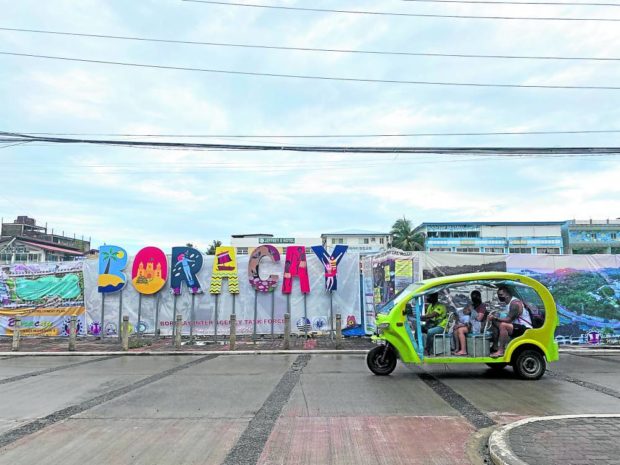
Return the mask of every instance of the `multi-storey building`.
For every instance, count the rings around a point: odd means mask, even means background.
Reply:
[[[364,230],[347,230],[338,232],[321,234],[321,238],[324,246],[331,248],[338,244],[347,245],[352,252],[358,252],[363,255],[377,253],[388,249],[392,242],[390,233]]]
[[[11,223],[2,222],[0,233],[0,263],[5,264],[27,262],[62,261],[69,261],[83,256],[90,251],[90,239],[70,237],[64,235],[54,234],[54,230],[48,231],[47,226],[37,226],[35,219],[24,216],[18,216],[16,220]]]
[[[313,238],[285,237],[276,237],[272,234],[257,233],[259,234],[240,234],[231,236],[231,246],[235,247],[237,255],[246,255],[252,252],[257,247],[261,245],[268,244],[275,246],[281,253],[285,253],[288,246],[301,245],[307,248],[312,246],[321,244],[321,239],[317,237]]]
[[[564,253],[562,230],[565,220],[555,222],[456,222],[422,223],[413,232],[425,234],[425,250],[432,252],[492,253],[560,254]]]
[[[620,218],[613,220],[571,220],[567,222],[564,231],[564,237],[566,245],[567,253],[583,253],[587,254],[596,253],[620,253]]]

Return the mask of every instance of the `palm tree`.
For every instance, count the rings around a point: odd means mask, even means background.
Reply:
[[[215,255],[216,248],[222,245],[222,242],[218,240],[213,240],[212,244],[210,245],[208,250],[207,251],[207,255]]]
[[[395,247],[405,251],[424,250],[425,236],[419,233],[415,234],[410,221],[403,216],[403,218],[396,220],[392,227],[391,233],[393,237],[392,244]]]

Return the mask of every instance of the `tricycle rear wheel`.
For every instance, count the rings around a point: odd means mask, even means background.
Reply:
[[[369,351],[367,357],[367,366],[375,375],[384,376],[391,374],[396,367],[397,361],[396,351],[389,345],[385,345],[381,346],[377,346]]]
[[[520,352],[513,363],[513,367],[519,378],[526,380],[537,380],[542,377],[546,369],[546,364],[544,356],[536,350],[528,349]]]

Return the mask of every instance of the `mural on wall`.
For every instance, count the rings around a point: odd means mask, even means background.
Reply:
[[[172,253],[171,288],[171,292],[175,295],[180,295],[181,291],[182,283],[185,283],[191,294],[198,294],[202,293],[202,289],[196,273],[201,270],[203,262],[203,256],[199,251],[192,247],[172,247]]]
[[[620,258],[612,255],[571,255],[548,257],[533,255],[509,255],[507,261],[508,271],[530,276],[545,285],[553,295],[558,310],[559,324],[556,335],[580,337],[587,343],[587,333],[594,330],[603,335],[609,335],[620,332]]]
[[[348,246],[342,245],[336,245],[331,255],[327,252],[323,246],[312,246],[312,250],[322,263],[325,270],[325,289],[328,293],[337,290],[337,268],[348,248]]]
[[[286,257],[284,271],[282,290],[283,294],[290,294],[292,291],[294,277],[298,277],[302,294],[306,294],[310,292],[310,287],[307,267],[307,263],[305,246],[289,246],[286,250]]]
[[[0,335],[12,336],[14,330],[17,316],[21,316],[20,331],[21,336],[68,336],[71,315],[77,316],[77,334],[86,334],[86,325],[84,301],[84,283],[82,262],[76,262],[61,262],[18,264],[0,266]]]
[[[228,289],[231,294],[239,294],[239,283],[237,262],[235,248],[231,246],[218,246],[215,251],[215,259],[213,264],[212,275],[209,290],[210,294],[220,294],[221,292],[223,279],[228,279]]]
[[[265,293],[268,292],[272,292],[277,288],[279,277],[275,274],[269,275],[267,279],[262,279],[260,275],[260,268],[261,260],[268,257],[275,263],[280,263],[280,254],[277,248],[271,245],[262,245],[253,250],[248,265],[248,275],[250,284],[256,291]]]
[[[99,248],[99,265],[98,292],[103,293],[112,293],[122,290],[126,283],[126,275],[122,272],[127,264],[128,259],[127,252],[122,248],[118,246],[108,245],[104,245]]]
[[[413,252],[422,261],[424,278],[485,271],[507,271],[532,277],[546,286],[554,298],[558,312],[559,324],[556,330],[556,339],[561,343],[571,343],[586,344],[599,337],[620,337],[620,256],[606,254],[592,255],[496,254],[421,253]],[[385,259],[367,258],[364,263],[364,303],[367,314],[385,302],[386,296],[390,295],[391,286],[386,282]],[[535,310],[540,308],[540,303],[536,297],[523,291],[520,297]]]
[[[158,292],[165,286],[168,275],[168,263],[165,253],[160,249],[156,247],[144,247],[138,252],[134,258],[132,268],[132,282],[137,292],[147,295],[154,294]]]

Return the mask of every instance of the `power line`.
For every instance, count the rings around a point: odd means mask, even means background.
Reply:
[[[620,57],[545,56],[519,55],[495,55],[452,53],[416,52],[402,51],[357,50],[347,49],[280,46],[218,42],[180,40],[131,36],[126,36],[70,32],[32,29],[0,27],[3,31],[83,37],[103,39],[124,40],[145,42],[222,47],[292,51],[314,52],[327,53],[385,55],[436,57],[494,59],[544,60],[603,61],[620,61]]]
[[[206,0],[181,0],[186,2],[203,3],[207,4],[244,7],[271,9],[295,11],[320,12],[355,14],[389,16],[412,17],[439,18],[462,19],[508,20],[526,20],[549,21],[587,21],[610,22],[619,22],[620,18],[586,18],[564,17],[528,17],[506,16],[490,16],[468,15],[455,15],[433,14],[411,13],[384,12],[360,10],[351,10],[329,9],[298,7],[252,4],[246,3],[226,2]]]
[[[477,83],[430,81],[420,81],[383,79],[336,77],[312,75],[303,75],[276,73],[269,73],[213,69],[189,67],[171,66],[100,60],[64,57],[44,55],[9,52],[0,51],[0,55],[76,62],[134,67],[210,73],[249,76],[256,76],[314,80],[375,83],[441,86],[474,87],[517,88],[544,89],[591,90],[620,90],[619,86],[591,86],[512,84]]]
[[[232,134],[142,134],[135,133],[131,134],[125,133],[63,133],[41,132],[26,132],[30,135],[57,136],[86,136],[109,137],[149,137],[160,138],[164,137],[187,138],[245,138],[268,139],[303,138],[381,138],[404,137],[428,137],[501,136],[542,135],[566,135],[597,134],[620,133],[620,129],[609,129],[607,130],[560,130],[538,131],[509,131],[487,132],[465,132],[443,133],[404,133],[398,134],[394,133],[358,134],[276,134],[272,135]]]
[[[582,2],[565,2],[561,1],[557,2],[521,1],[472,0],[403,0],[401,1],[428,3],[445,3],[468,4],[488,4],[511,5],[531,5],[566,6],[591,6],[614,7],[620,7],[620,3],[604,3]]]
[[[50,142],[62,144],[82,144],[124,146],[151,148],[207,149],[225,149],[233,151],[279,151],[321,153],[336,153],[399,154],[403,153],[414,154],[459,155],[494,156],[504,156],[508,157],[521,156],[576,156],[580,157],[614,155],[620,155],[620,147],[446,147],[378,146],[326,146],[268,145],[230,144],[208,143],[169,142],[86,139],[79,139],[35,136],[19,133],[0,132],[0,134],[17,142],[29,141],[34,142]]]

